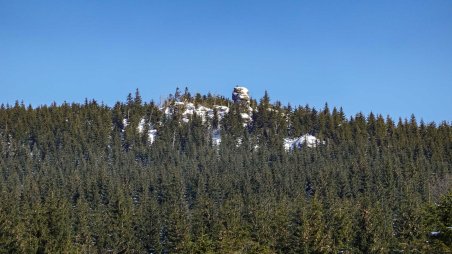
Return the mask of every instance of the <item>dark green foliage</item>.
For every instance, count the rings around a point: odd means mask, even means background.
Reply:
[[[244,109],[223,97],[196,94],[193,98],[186,88],[183,94],[178,88],[162,106],[175,105],[176,101],[211,107],[215,105],[229,105],[230,113],[220,121],[217,110],[213,112],[214,118],[203,123],[201,116],[193,115],[187,123],[182,122],[182,109],[176,108],[172,116],[167,116],[153,103],[144,103],[138,91],[128,96],[126,103],[116,103],[112,108],[88,100],[83,104],[69,104],[42,106],[34,109],[19,103],[0,108],[0,253],[319,253],[446,253],[451,251],[452,203],[451,189],[452,129],[448,123],[418,123],[414,116],[408,121],[400,119],[397,124],[391,118],[371,113],[367,116],[360,113],[348,120],[341,109],[325,107],[318,111],[308,106],[294,108],[271,102],[267,92],[260,101],[250,100],[254,110],[251,123],[244,127],[240,114]],[[325,141],[324,145],[292,151],[283,150],[283,137],[299,137],[308,132]],[[213,129],[221,128],[222,141],[220,146],[213,146],[210,140]],[[149,129],[158,129],[158,137],[152,145],[147,136]],[[145,125],[142,132],[138,131],[139,122]]]

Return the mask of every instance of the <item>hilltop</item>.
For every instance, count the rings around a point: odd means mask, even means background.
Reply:
[[[101,105],[95,101],[28,108],[21,104],[0,107],[0,232],[0,250],[9,253],[94,253],[325,253],[450,252],[452,192],[452,127],[447,123],[425,123],[414,118],[394,120],[389,116],[359,113],[347,118],[341,108],[329,108],[327,103],[322,109],[271,102],[269,92],[257,99],[244,86],[236,86],[228,96],[182,92],[178,89],[159,104],[144,101],[138,90],[113,106]]]

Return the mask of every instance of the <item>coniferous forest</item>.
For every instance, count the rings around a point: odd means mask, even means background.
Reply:
[[[409,119],[395,119],[377,114],[346,116],[341,108],[282,105],[277,101],[272,103],[267,92],[262,98],[239,102],[223,96],[192,94],[187,89],[183,92],[178,90],[161,103],[146,102],[137,91],[127,96],[126,100],[109,106],[90,100],[80,103],[53,104],[33,107],[18,102],[14,105],[2,105],[0,109],[0,253],[402,253],[452,253],[452,129],[450,123],[425,123],[413,116]],[[314,146],[302,145],[285,148],[285,139],[308,135],[315,136],[317,140]],[[212,109],[210,117],[193,112],[186,114],[187,104]]]

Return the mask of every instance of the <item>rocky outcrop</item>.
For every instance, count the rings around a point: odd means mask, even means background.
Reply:
[[[226,106],[217,105],[213,105],[213,108],[210,108],[201,105],[195,106],[194,103],[186,102],[175,102],[173,106],[168,106],[161,109],[167,117],[171,117],[174,113],[176,108],[181,112],[182,120],[183,122],[187,123],[196,112],[197,116],[201,117],[201,118],[204,123],[208,119],[212,119],[214,116],[214,109],[218,110],[217,111],[219,121],[229,112],[229,108]]]
[[[245,104],[249,104],[250,100],[249,92],[247,88],[245,87],[236,86],[233,91],[232,96],[234,103],[238,103],[240,104],[244,103]]]
[[[306,146],[310,148],[316,147],[321,144],[325,144],[325,141],[322,141],[318,139],[314,136],[307,134],[297,138],[285,138],[284,141],[284,146],[285,150],[290,150],[303,148],[301,147]]]
[[[240,105],[241,116],[243,121],[244,121],[243,125],[246,126],[249,122],[250,124],[252,113],[252,109],[250,106],[250,100],[249,91],[246,87],[236,86],[233,91],[232,96],[233,102],[236,104]]]
[[[184,101],[174,101],[159,109],[168,117],[171,117],[176,113],[181,116],[181,122],[188,123],[192,118],[194,114],[201,118],[203,123],[214,120],[215,110],[219,121],[218,121],[216,126],[211,128],[212,143],[215,147],[221,144],[221,120],[229,113],[230,109],[228,106],[219,105],[215,105],[208,107],[201,105],[196,105],[192,102]],[[236,113],[240,114],[244,128],[253,121],[252,116],[255,111],[250,106],[250,101],[249,90],[245,87],[238,86],[233,89],[232,98],[235,104],[240,105]],[[325,144],[325,141],[320,140],[314,136],[307,134],[302,136],[293,138],[283,138],[284,149],[288,151],[298,149],[305,147],[312,148]],[[137,132],[144,134],[147,129],[148,140],[151,145],[158,138],[158,133],[155,125],[162,125],[162,122],[158,123],[152,123],[144,118],[142,118],[137,127]],[[128,119],[123,119],[124,128],[121,132],[125,132],[129,123]],[[237,146],[242,145],[242,138],[237,138]],[[266,109],[270,111],[279,112],[271,108]],[[259,145],[255,145],[254,150],[258,149]]]

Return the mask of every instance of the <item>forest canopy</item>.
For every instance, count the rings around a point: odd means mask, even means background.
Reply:
[[[111,107],[91,100],[80,103],[31,107],[18,102],[14,105],[2,105],[0,111],[0,253],[312,253],[393,253],[400,252],[443,253],[452,252],[452,129],[449,122],[425,123],[415,118],[394,120],[389,116],[359,113],[347,118],[341,108],[329,108],[328,103],[321,109],[272,103],[267,92],[259,101],[239,94],[245,90],[236,91],[232,101],[225,96],[193,94],[178,89],[162,103],[144,102],[138,90]]]

